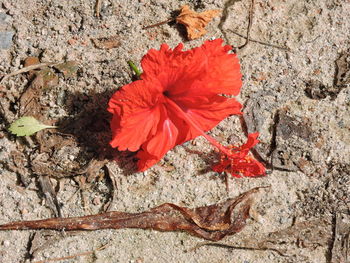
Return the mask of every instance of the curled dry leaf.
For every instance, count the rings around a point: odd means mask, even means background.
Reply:
[[[242,230],[246,223],[246,221],[249,217],[249,213],[255,194],[263,187],[259,187],[250,190],[233,199],[229,199],[224,202],[216,204],[192,209],[178,206],[174,204],[168,203],[163,204],[148,211],[140,213],[110,212],[87,216],[67,218],[52,218],[43,220],[14,222],[2,225],[0,225],[0,230],[48,229],[59,230],[87,230],[110,229],[132,228],[151,229],[163,231],[185,231],[202,238],[215,241],[220,240],[226,236],[234,234]]]
[[[205,28],[208,23],[215,17],[219,15],[220,11],[221,10],[210,10],[199,13],[196,12],[191,10],[190,9],[188,5],[183,5],[185,6],[181,7],[180,13],[176,18],[176,22],[182,24],[186,27],[187,32],[187,36],[189,40],[193,40],[198,38],[206,34],[206,32],[207,32]]]

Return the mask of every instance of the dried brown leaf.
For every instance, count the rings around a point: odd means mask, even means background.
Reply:
[[[58,216],[60,217],[62,216],[60,207],[59,203],[57,199],[56,191],[55,191],[53,186],[48,176],[39,176],[38,181],[40,185],[42,192],[46,201],[46,205],[53,211],[56,217]]]
[[[2,225],[0,225],[0,230],[48,229],[59,230],[87,230],[110,229],[132,228],[151,229],[163,231],[185,231],[202,238],[215,241],[220,240],[226,236],[234,234],[242,230],[246,223],[254,196],[262,187],[252,189],[233,199],[229,199],[224,202],[216,204],[192,209],[175,205],[170,203],[166,203],[145,212],[140,213],[110,212],[94,215],[80,217],[64,218],[52,218],[43,220],[14,222]]]
[[[210,10],[199,13],[196,12],[191,10],[190,9],[188,5],[183,5],[185,6],[181,7],[180,13],[176,18],[176,22],[182,24],[186,27],[187,32],[187,36],[189,40],[193,40],[198,38],[206,34],[207,32],[205,28],[208,23],[215,17],[219,15],[220,11],[221,10]]]
[[[43,115],[43,107],[40,102],[40,98],[44,90],[54,87],[58,84],[58,77],[49,67],[45,67],[38,71],[31,70],[29,74],[30,74],[29,78],[33,79],[28,87],[21,95],[20,100],[19,115],[22,116],[26,115],[31,116],[35,118],[40,121],[46,121],[46,119]],[[36,63],[36,58],[32,58],[28,61],[27,59],[26,62],[27,64]]]
[[[112,36],[110,37],[100,38],[92,39],[92,41],[97,48],[102,49],[110,49],[118,47],[121,45],[120,41],[118,36]]]
[[[56,178],[69,177],[77,174],[86,173],[80,171],[86,168],[82,168],[83,164],[79,158],[75,158],[71,159],[67,157],[68,154],[77,153],[77,156],[80,150],[78,144],[77,139],[71,135],[67,134],[60,133],[56,131],[47,131],[43,132],[38,132],[36,135],[37,142],[39,143],[39,149],[40,153],[31,159],[31,168],[34,173],[38,175],[49,175]]]
[[[101,175],[100,170],[105,166],[108,161],[107,159],[101,160],[92,159],[88,165],[87,170],[86,168],[87,182],[93,182],[96,178],[101,177]]]
[[[19,112],[19,116],[25,116],[25,115],[34,117],[35,118],[40,121],[44,121],[43,119],[42,112],[42,108],[40,104],[39,100],[41,93],[39,86],[34,84],[35,79],[33,82],[22,94],[19,101],[20,103]]]
[[[112,209],[113,202],[115,201],[117,197],[118,183],[117,178],[118,176],[114,173],[109,164],[106,164],[106,168],[107,174],[109,177],[112,183],[112,189],[111,196],[109,202],[105,204],[104,208],[105,210],[103,211],[111,211]]]
[[[299,247],[310,248],[315,248],[319,246],[328,246],[331,239],[331,227],[330,220],[326,218],[322,219],[319,219],[308,221],[299,222],[285,229],[280,230],[275,232],[269,233],[267,237],[259,242],[259,246],[280,246],[280,244],[293,244]],[[252,242],[247,240],[244,242]]]
[[[69,171],[64,170],[53,162],[48,153],[44,153],[36,156],[31,162],[31,170],[37,175],[48,175],[52,177],[59,178],[61,178],[67,176],[72,176],[73,174]]]
[[[12,161],[7,163],[7,168],[12,171],[18,174],[19,177],[22,184],[26,187],[28,186],[30,182],[28,177],[29,173],[27,166],[27,161],[25,155],[20,151],[14,150],[13,152],[12,150],[10,154]]]
[[[36,84],[41,86],[41,88],[46,89],[52,88],[58,85],[58,77],[52,69],[48,68],[43,68],[36,74],[35,83]]]
[[[78,69],[78,63],[75,61],[67,61],[67,62],[59,64],[54,66],[54,68],[61,72],[64,76],[66,78],[72,78],[76,76]]]
[[[331,255],[332,253],[331,263],[333,263],[350,262],[350,215],[345,213],[338,213],[336,217],[335,236]]]
[[[31,242],[31,244],[28,250],[29,254],[33,258],[37,257],[39,253],[45,249],[50,247],[62,239],[64,236],[59,233],[55,232],[57,231],[44,230],[43,231],[39,231],[35,233]]]
[[[341,55],[336,61],[336,68],[335,85],[338,86],[345,86],[349,84],[350,82],[350,50],[348,50],[348,51],[342,54]]]
[[[43,133],[41,132],[37,133],[36,138],[39,144],[39,152],[42,153],[49,153],[51,156],[54,152],[59,150],[67,146],[77,147],[78,143],[75,137],[69,134],[60,133],[56,131],[52,130],[54,131],[50,131]]]

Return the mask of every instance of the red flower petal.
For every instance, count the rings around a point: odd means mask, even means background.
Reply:
[[[155,164],[159,162],[160,159],[157,157],[150,154],[146,151],[142,149],[141,149],[137,152],[136,157],[139,159],[137,163],[138,171],[144,171],[151,167]]]
[[[239,61],[236,54],[228,54],[226,53],[232,49],[232,47],[228,45],[222,47],[223,41],[222,39],[217,39],[213,41],[208,41],[204,43],[203,47],[208,58],[208,65],[209,71],[204,82],[208,81],[207,85],[211,91],[215,93],[222,94],[238,95],[240,91],[242,84]]]
[[[157,100],[150,91],[150,89],[147,89],[142,81],[137,81],[125,86],[113,95],[109,103],[109,111],[114,113],[111,125],[113,133],[113,139],[111,142],[111,147],[118,147],[119,150],[124,150],[137,151],[140,147],[148,138],[156,133],[158,123],[160,119],[160,109],[157,107],[153,107]]]
[[[159,124],[156,134],[149,139],[145,144],[145,147],[143,147],[145,150],[155,156],[163,156],[169,149],[173,148],[176,144],[179,132],[178,128],[176,126],[172,121],[171,119],[167,118],[167,113],[165,108],[163,104],[161,107],[162,111],[162,116],[166,117]]]
[[[207,131],[211,129],[228,116],[233,115],[238,115],[242,114],[240,108],[241,110],[242,105],[233,98],[229,99],[221,96],[215,95],[208,100],[208,98],[197,98],[197,101],[202,101],[202,103],[195,103],[195,101],[182,101],[177,103],[181,108],[186,109],[186,113],[191,119],[195,119],[202,130]]]

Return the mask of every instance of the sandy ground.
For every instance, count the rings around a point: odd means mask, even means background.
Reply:
[[[39,99],[45,119],[66,126],[61,132],[69,134],[70,144],[57,148],[47,146],[48,160],[55,160],[54,174],[33,168],[33,162],[43,157],[42,149],[51,133],[47,130],[29,138],[16,138],[7,131],[8,125],[18,117],[19,97],[28,87],[28,75],[20,74],[9,78],[1,84],[0,181],[0,223],[18,220],[41,219],[56,216],[55,206],[51,204],[39,178],[46,176],[56,192],[59,209],[63,217],[87,215],[108,209],[132,212],[140,212],[166,202],[192,207],[212,204],[240,194],[256,186],[272,186],[261,192],[254,205],[255,215],[239,234],[225,238],[221,243],[242,247],[264,247],[264,249],[231,249],[207,246],[192,250],[203,240],[180,232],[160,232],[148,230],[108,230],[87,232],[23,231],[0,232],[0,262],[31,262],[75,255],[107,245],[103,250],[58,262],[198,262],[350,262],[344,247],[336,239],[342,235],[340,224],[349,230],[350,158],[350,2],[334,0],[303,1],[297,0],[256,0],[250,38],[264,43],[252,42],[238,52],[244,77],[244,83],[239,99],[244,105],[246,129],[242,129],[242,121],[235,115],[222,122],[210,133],[224,144],[239,144],[245,140],[245,132],[260,131],[261,144],[257,146],[255,154],[268,163],[269,175],[262,178],[229,179],[227,188],[224,179],[207,168],[215,158],[211,147],[202,137],[178,146],[167,154],[159,164],[143,173],[132,172],[132,157],[116,153],[107,146],[110,136],[105,108],[112,93],[132,80],[127,61],[132,60],[137,63],[150,48],[158,48],[164,42],[173,47],[183,41],[186,48],[196,47],[211,38],[223,38],[227,43],[237,47],[245,41],[236,34],[245,34],[248,22],[248,12],[251,1],[228,1],[200,0],[196,1],[102,0],[100,18],[95,17],[95,1],[46,1],[0,0],[0,74],[4,75],[20,69],[28,56],[40,57],[41,62],[77,61],[80,65],[76,76],[66,79],[60,76],[57,85],[46,89]],[[221,9],[223,14],[211,22],[206,36],[194,41],[186,41],[181,26],[167,24],[145,31],[141,27],[165,20],[183,4],[188,4],[196,10]],[[88,173],[74,174],[92,159],[106,159],[117,156],[119,161],[108,161],[105,167],[95,170],[91,180],[86,180]],[[111,38],[117,43],[115,48],[101,49],[91,39]]]

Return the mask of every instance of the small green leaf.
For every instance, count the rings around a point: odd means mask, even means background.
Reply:
[[[25,116],[13,122],[9,128],[9,131],[14,134],[18,136],[28,136],[33,134],[43,129],[50,128],[57,128],[56,126],[52,126],[46,125],[41,123],[33,117],[27,116]]]

